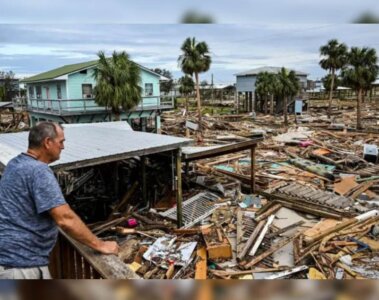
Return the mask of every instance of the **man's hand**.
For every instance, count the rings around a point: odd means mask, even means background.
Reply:
[[[95,249],[98,251],[103,254],[115,254],[117,255],[119,251],[119,247],[117,243],[113,241],[100,241],[99,246]]]

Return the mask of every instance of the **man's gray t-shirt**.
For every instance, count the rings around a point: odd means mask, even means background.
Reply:
[[[47,164],[37,160],[30,156],[23,153],[12,159],[7,166],[0,181],[0,265],[10,267],[29,267],[44,266],[48,264],[49,255],[56,241],[58,232],[57,227],[49,212],[50,209],[66,204],[58,183],[52,171]]]

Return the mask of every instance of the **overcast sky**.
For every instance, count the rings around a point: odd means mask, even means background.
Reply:
[[[185,11],[192,9],[211,15],[219,23],[281,23],[285,22],[296,23],[344,23],[351,22],[364,12],[368,11],[379,16],[379,0],[319,0],[315,1],[307,0],[173,0],[110,0],[104,1],[82,0],[1,0],[0,17],[0,23],[49,23],[53,22],[98,23],[137,23],[141,24],[152,23],[177,23]]]
[[[180,54],[180,47],[185,38],[193,35],[199,41],[206,41],[209,45],[213,61],[211,68],[207,73],[201,74],[201,80],[209,80],[213,73],[215,83],[231,83],[235,81],[234,73],[263,66],[284,66],[309,73],[309,78],[316,79],[325,75],[325,71],[319,67],[319,47],[332,38],[336,38],[350,46],[366,46],[375,48],[379,55],[379,25],[337,24],[313,24],[239,25],[216,24],[198,25],[168,24],[164,25],[108,24],[70,24],[49,25],[21,24],[0,24],[0,70],[12,70],[19,77],[34,75],[63,65],[97,59],[97,51],[102,50],[109,54],[115,50],[128,52],[133,60],[149,68],[164,68],[170,70],[176,78],[182,76],[176,60]]]

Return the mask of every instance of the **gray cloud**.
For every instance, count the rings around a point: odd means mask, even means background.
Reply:
[[[34,74],[58,67],[62,65],[96,59],[98,50],[103,50],[110,55],[114,49],[118,51],[124,50],[128,52],[135,61],[150,68],[159,67],[171,70],[177,77],[182,76],[177,63],[177,59],[180,54],[180,47],[186,37],[194,36],[200,41],[205,40],[208,44],[212,54],[213,62],[211,70],[200,77],[208,79],[213,72],[216,80],[227,82],[234,82],[233,73],[263,65],[287,66],[308,72],[314,78],[323,76],[325,72],[318,66],[319,56],[319,47],[332,38],[337,38],[351,46],[368,46],[376,48],[379,54],[379,44],[378,39],[379,25],[325,24],[297,25],[299,24],[277,24],[255,25],[244,24],[228,25],[179,25],[167,24],[163,25],[99,24],[52,24],[46,25],[0,24],[0,69],[12,69],[18,74]]]

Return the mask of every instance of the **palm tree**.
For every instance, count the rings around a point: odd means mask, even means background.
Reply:
[[[109,107],[114,115],[116,120],[120,120],[120,116],[122,109],[126,111],[136,106],[141,100],[142,89],[140,86],[141,80],[140,69],[137,64],[129,60],[129,56],[125,51],[118,53],[114,51],[111,58],[106,58],[104,52],[100,51],[98,54],[99,60],[94,72],[94,76],[97,82],[94,89],[95,101],[98,105]]]
[[[357,99],[357,129],[362,129],[361,118],[361,110],[362,96],[364,92],[370,88],[372,83],[376,78],[379,74],[378,59],[375,49],[366,47],[362,48],[356,47],[352,47],[348,55],[348,63],[342,70],[342,76],[344,84],[350,87],[356,91],[358,96]]]
[[[274,98],[280,94],[280,83],[278,78],[278,74],[270,74],[271,85],[270,86],[270,98],[271,96],[270,103],[270,114],[273,115],[274,115]]]
[[[333,74],[328,74],[321,79],[321,80],[324,87],[327,91],[333,90],[334,93],[341,84],[341,81],[339,77],[335,76],[334,78],[332,75]],[[332,85],[332,81],[333,83],[333,88]]]
[[[197,104],[199,119],[199,129],[200,137],[202,134],[202,124],[201,105],[199,85],[199,73],[205,72],[209,70],[211,63],[211,58],[209,54],[209,48],[206,42],[201,42],[197,43],[196,39],[188,37],[183,43],[181,47],[182,53],[179,57],[178,60],[179,65],[184,73],[192,76],[194,73],[195,77],[196,85]]]
[[[272,90],[272,77],[270,73],[266,72],[262,72],[257,75],[257,77],[255,85],[257,94],[261,97],[261,101],[264,100],[264,113],[267,114],[267,107],[268,97],[270,94]]]
[[[328,41],[326,45],[320,47],[320,54],[325,57],[320,60],[319,64],[323,69],[328,70],[332,77],[331,86],[330,85],[329,95],[328,118],[330,118],[331,114],[332,99],[333,95],[334,82],[337,71],[343,67],[346,63],[347,46],[343,43],[339,43],[337,39],[333,39]]]
[[[182,77],[179,80],[180,87],[179,88],[179,92],[185,96],[185,113],[187,116],[188,112],[188,99],[189,95],[193,92],[194,88],[194,82],[191,76],[186,75]]]
[[[279,72],[277,76],[278,76],[278,93],[282,98],[284,101],[283,107],[284,117],[284,121],[286,128],[288,125],[288,98],[291,98],[295,96],[298,92],[300,88],[299,80],[296,76],[296,73],[293,71],[289,71],[283,67]]]

